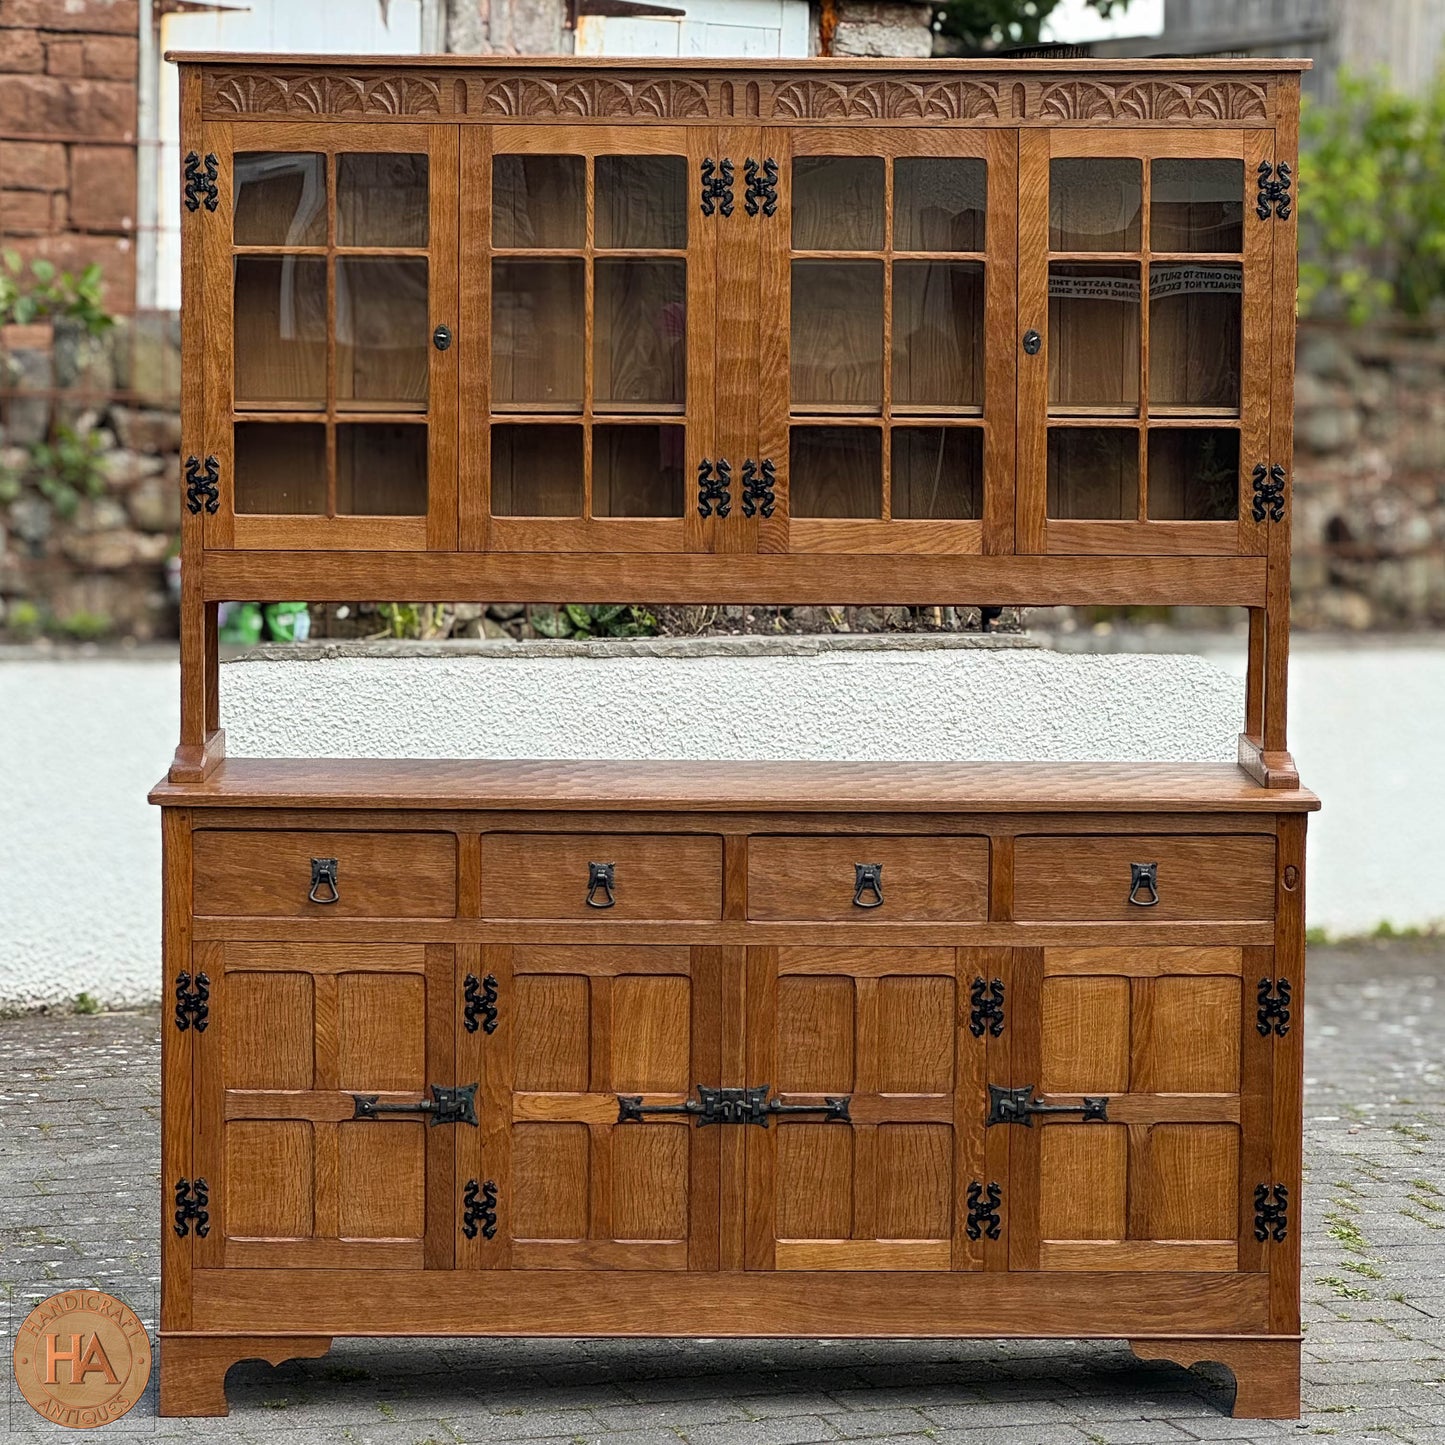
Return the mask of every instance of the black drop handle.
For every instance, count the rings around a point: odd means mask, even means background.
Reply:
[[[339,901],[338,878],[338,860],[334,858],[311,858],[311,885],[308,895],[309,900],[318,904],[334,904]]]
[[[611,862],[588,862],[588,884],[585,902],[588,907],[599,909],[607,909],[615,906],[614,878],[615,874],[615,864]]]
[[[1157,906],[1160,900],[1157,883],[1158,862],[1130,863],[1131,879],[1128,902],[1136,906],[1147,907]]]
[[[882,907],[884,900],[881,879],[883,863],[855,863],[855,891],[853,899],[854,905],[861,908],[873,908]]]

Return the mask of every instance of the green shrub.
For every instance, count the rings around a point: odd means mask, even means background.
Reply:
[[[58,318],[78,320],[90,335],[98,336],[114,325],[114,319],[102,306],[103,285],[100,267],[93,262],[78,274],[57,271],[53,262],[43,258],[32,260],[27,270],[21,257],[16,251],[5,251],[0,257],[0,324],[24,324]]]

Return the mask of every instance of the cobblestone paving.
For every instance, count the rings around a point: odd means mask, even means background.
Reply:
[[[797,1445],[845,1439],[907,1445],[1121,1445],[1192,1440],[1445,1443],[1445,948],[1396,946],[1314,950],[1307,1021],[1304,1418],[1299,1422],[1234,1421],[1228,1414],[1233,1389],[1226,1371],[1139,1363],[1117,1342],[888,1342],[346,1341],[320,1361],[239,1365],[231,1372],[229,1420],[159,1421],[152,1392],[125,1421],[95,1438],[217,1439],[299,1445],[312,1441],[413,1445],[525,1441],[556,1445]],[[90,1284],[120,1295],[154,1326],[158,1235],[158,1015],[142,1013],[0,1021],[0,1311],[12,1313],[0,1378],[14,1391],[7,1360],[13,1328],[34,1300],[68,1286]],[[16,1395],[3,1398],[2,1438],[85,1438],[41,1422]]]

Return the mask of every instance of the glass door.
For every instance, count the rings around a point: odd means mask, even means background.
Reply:
[[[778,213],[763,243],[765,289],[777,302],[767,313],[760,450],[779,478],[777,513],[760,528],[760,551],[993,553],[1012,549],[1015,356],[1012,344],[1016,230],[1016,141],[1011,134],[941,130],[796,130],[773,133],[781,149]]]
[[[1209,554],[1262,552],[1264,531],[1252,514],[1252,471],[1268,453],[1272,224],[1258,218],[1246,193],[1271,131],[1028,131],[1021,137],[1019,315],[1019,550],[1024,552]]]
[[[719,217],[699,206],[700,173],[711,132],[677,128],[516,126],[466,130],[462,284],[464,312],[486,320],[462,340],[462,547],[519,551],[664,551],[690,548],[689,502],[708,447],[712,403],[712,227]]]
[[[456,320],[456,137],[454,128],[386,125],[306,127],[264,123],[210,128],[228,135],[218,213],[207,219],[206,322],[208,445],[215,451],[221,504],[205,521],[208,547],[394,549],[455,548],[455,358],[448,345]]]

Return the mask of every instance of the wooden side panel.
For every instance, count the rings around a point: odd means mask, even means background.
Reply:
[[[161,1327],[169,1331],[190,1328],[192,1247],[195,1236],[179,1237],[171,1226],[176,1181],[201,1173],[194,1162],[196,1137],[195,1048],[206,1037],[193,1029],[179,1030],[169,1009],[161,1017],[161,1219],[167,1222],[161,1233]],[[187,974],[193,987],[196,974],[205,973],[208,985],[218,975],[219,946],[206,944],[193,947],[191,939],[190,899],[191,845],[189,809],[166,808],[161,812],[163,879],[161,1000],[169,1002],[174,996],[181,972]]]

